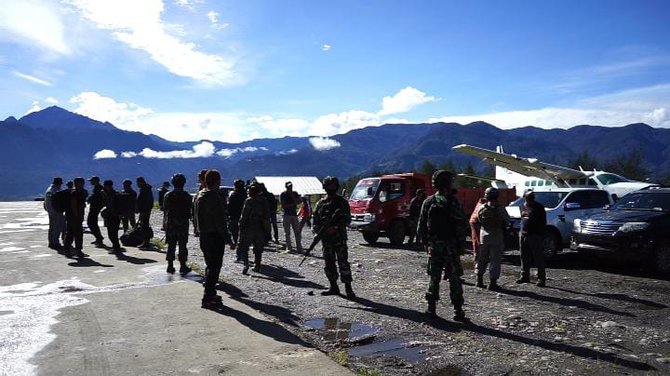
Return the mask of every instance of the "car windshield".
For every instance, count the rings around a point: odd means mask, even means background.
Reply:
[[[657,192],[653,193],[630,193],[621,198],[612,206],[611,210],[638,210],[661,211],[670,211],[670,193],[666,192]]]
[[[350,199],[359,201],[372,198],[375,194],[378,188],[380,183],[380,179],[374,178],[370,179],[364,179],[358,182],[358,183],[351,193]]]
[[[546,208],[549,209],[557,207],[559,204],[568,193],[569,192],[534,192],[534,194],[536,201]],[[521,206],[526,202],[522,196],[510,204],[510,206]]]
[[[615,174],[609,173],[604,173],[596,176],[596,179],[601,182],[601,184],[605,185],[609,185],[614,183],[627,182],[630,180]]]

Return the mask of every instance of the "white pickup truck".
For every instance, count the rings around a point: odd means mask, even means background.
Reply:
[[[605,206],[613,204],[613,200],[610,194],[605,190],[593,188],[559,188],[553,189],[536,190],[534,193],[536,201],[545,207],[547,219],[547,227],[544,240],[545,255],[548,260],[569,246],[574,219],[587,217],[598,212],[603,211]],[[507,249],[518,249],[518,236],[521,218],[521,206],[526,202],[522,197],[505,207],[511,219],[511,224],[507,239]]]

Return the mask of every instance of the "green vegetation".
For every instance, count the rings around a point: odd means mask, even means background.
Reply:
[[[381,376],[382,374],[376,370],[372,368],[369,368],[365,367],[358,370],[357,371],[357,375],[360,376]]]
[[[162,250],[167,248],[167,243],[163,240],[165,239],[153,238],[150,240],[150,244],[151,244],[156,248]]]
[[[341,349],[333,353],[331,353],[332,358],[339,364],[345,367],[348,363],[348,351],[345,349]]]

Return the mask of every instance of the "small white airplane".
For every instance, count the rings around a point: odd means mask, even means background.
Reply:
[[[489,150],[464,144],[452,147],[456,151],[468,155],[482,158],[485,162],[496,166],[495,186],[504,181],[510,189],[514,187],[519,195],[527,189],[573,188],[596,187],[606,190],[616,199],[630,192],[656,185],[648,182],[632,181],[619,175],[610,172],[593,170],[593,171],[576,170],[571,168],[542,162],[535,158],[522,158],[515,155],[503,153],[502,146],[498,146],[496,151]]]

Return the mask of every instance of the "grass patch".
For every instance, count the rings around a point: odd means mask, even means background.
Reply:
[[[348,351],[344,349],[342,349],[332,353],[331,354],[331,355],[336,362],[342,366],[347,366],[348,362]]]
[[[365,367],[365,368],[358,369],[356,374],[359,376],[381,376],[382,374],[376,370],[372,368],[369,368]]]
[[[163,240],[159,238],[153,238],[150,240],[150,244],[151,244],[156,248],[162,250],[166,249],[167,247],[167,243]]]

